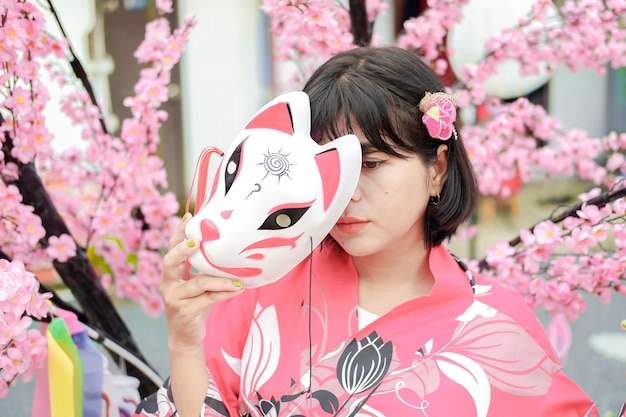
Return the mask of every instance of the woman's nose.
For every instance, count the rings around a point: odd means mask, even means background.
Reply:
[[[351,198],[351,201],[359,201],[361,198],[362,193],[361,189],[362,185],[362,179],[360,176],[359,179],[357,183],[357,185],[353,194]]]

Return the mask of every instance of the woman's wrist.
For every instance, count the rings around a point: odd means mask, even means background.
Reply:
[[[170,339],[169,337],[168,342],[168,350],[171,355],[175,354],[180,355],[191,355],[202,354],[204,357],[204,347],[202,342],[196,343],[188,343]]]

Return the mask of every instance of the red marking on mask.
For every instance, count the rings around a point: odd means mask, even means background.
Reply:
[[[229,219],[233,212],[233,210],[229,210],[221,212],[221,217],[227,220]]]
[[[275,237],[261,240],[253,243],[242,250],[240,254],[246,251],[254,249],[268,248],[272,248],[286,246],[290,246],[292,250],[296,246],[295,242],[304,234],[302,232],[300,235],[290,238],[285,238]]]
[[[261,274],[262,270],[258,268],[233,268],[221,267],[211,264],[216,269],[226,273],[232,275],[243,278],[247,278],[257,276]]]
[[[193,195],[194,183],[196,186],[196,204],[194,210],[194,214],[198,213],[201,206],[204,206],[212,196],[215,191],[217,183],[217,177],[214,178],[212,191],[208,198],[205,197],[207,186],[209,162],[212,155],[218,154],[223,155],[220,149],[213,147],[208,147],[203,150],[198,160],[190,189],[188,193],[185,207],[185,211],[189,212],[191,200]]]
[[[290,112],[287,103],[282,102],[274,105],[266,109],[251,120],[245,127],[245,129],[266,128],[281,131],[290,135],[294,134],[293,126]]]
[[[200,223],[201,234],[202,236],[202,241],[211,241],[219,239],[220,235],[219,231],[216,225],[212,221],[207,219],[203,219]]]
[[[210,191],[207,199],[204,205],[205,205],[209,202],[216,192],[219,181],[219,172],[221,172],[221,168],[222,162],[221,160],[218,166],[216,173],[214,176]]]
[[[254,254],[253,254],[246,257],[248,259],[257,260],[261,260],[265,258],[265,255],[258,253]]]
[[[341,170],[339,156],[337,149],[331,149],[316,155],[315,158],[322,181],[324,202],[324,211],[327,211],[335,196],[339,185],[339,181]]]
[[[247,278],[257,276],[262,273],[262,269],[258,268],[236,268],[222,267],[218,266],[211,262],[203,248],[201,249],[201,253],[208,264],[215,269],[224,272],[224,273],[242,278]]]
[[[296,203],[287,203],[276,206],[269,210],[267,214],[270,214],[283,209],[293,209],[300,208],[311,207],[312,205],[315,201],[315,199],[312,200],[308,202]]]

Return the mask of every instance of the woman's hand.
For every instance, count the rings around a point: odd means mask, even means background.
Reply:
[[[186,214],[178,226],[169,242],[169,250],[163,261],[163,272],[160,287],[165,306],[165,310],[168,324],[168,346],[176,351],[195,350],[202,348],[205,335],[205,321],[211,306],[216,302],[230,298],[240,293],[243,287],[240,281],[201,274],[192,274],[188,272],[187,258],[199,249],[199,242],[194,240],[186,240],[184,231],[185,227],[192,215]]]
[[[204,399],[209,386],[209,377],[207,372],[204,353],[205,321],[211,307],[216,302],[230,298],[240,293],[243,287],[239,281],[202,274],[189,274],[186,260],[199,248],[199,242],[192,240],[185,240],[184,228],[191,216],[186,214],[171,238],[168,252],[163,259],[163,273],[160,287],[165,306],[165,310],[168,324],[168,344],[170,363],[171,388],[178,416],[184,417],[200,415]]]

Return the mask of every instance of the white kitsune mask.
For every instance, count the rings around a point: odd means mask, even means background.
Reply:
[[[324,239],[347,205],[357,185],[361,166],[361,148],[358,138],[353,135],[342,136],[324,145],[317,144],[310,136],[311,115],[308,95],[303,92],[294,92],[281,95],[262,107],[237,135],[222,159],[207,198],[196,201],[197,212],[187,224],[185,230],[187,237],[200,241],[200,249],[189,258],[190,265],[202,273],[241,280],[246,288],[257,287],[277,281],[309,255],[313,249]]]

